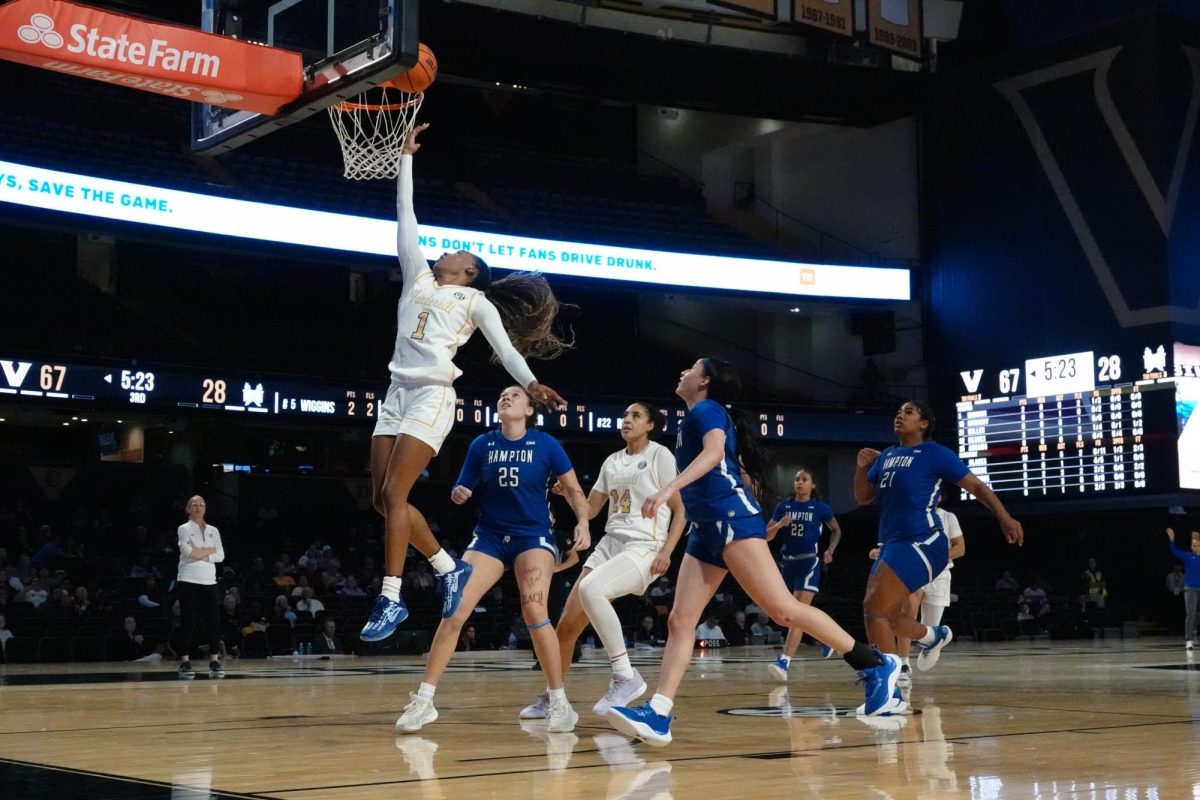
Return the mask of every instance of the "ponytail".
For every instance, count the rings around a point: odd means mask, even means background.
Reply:
[[[756,427],[747,414],[732,405],[740,396],[742,387],[737,369],[730,362],[717,358],[707,357],[701,360],[705,375],[709,378],[707,397],[725,407],[733,422],[736,440],[736,453],[739,464],[745,471],[757,490],[755,494],[761,497],[768,487],[768,476],[771,465],[770,455],[757,436]]]
[[[568,340],[559,336],[553,325],[560,310],[577,308],[572,305],[559,303],[547,281],[541,274],[532,272],[517,272],[490,283],[483,291],[499,312],[503,324],[515,349],[525,358],[548,360],[554,359],[574,346],[573,331]],[[491,361],[498,364],[499,358],[493,353]]]

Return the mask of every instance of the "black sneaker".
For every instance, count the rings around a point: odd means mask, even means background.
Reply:
[[[189,660],[181,663],[178,669],[178,678],[186,680],[191,680],[195,678],[195,674]]]
[[[222,663],[216,660],[212,660],[209,665],[209,672],[210,678],[216,679],[225,678],[225,673]]]

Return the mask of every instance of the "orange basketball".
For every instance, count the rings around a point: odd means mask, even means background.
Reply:
[[[392,79],[384,84],[410,93],[417,93],[425,91],[433,82],[437,73],[437,60],[433,53],[423,42],[419,47],[419,55],[416,64],[406,72]]]

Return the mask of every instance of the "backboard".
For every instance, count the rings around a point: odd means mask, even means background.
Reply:
[[[192,151],[218,153],[228,151],[307,117],[339,101],[353,98],[369,88],[404,72],[416,62],[418,54],[418,0],[202,0],[202,31],[302,53],[305,70],[303,95],[273,116],[196,103],[192,112]]]

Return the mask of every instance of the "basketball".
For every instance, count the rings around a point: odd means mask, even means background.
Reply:
[[[417,93],[425,91],[433,82],[437,73],[437,60],[433,53],[423,42],[419,47],[419,55],[416,64],[406,72],[384,84],[411,93]]]

